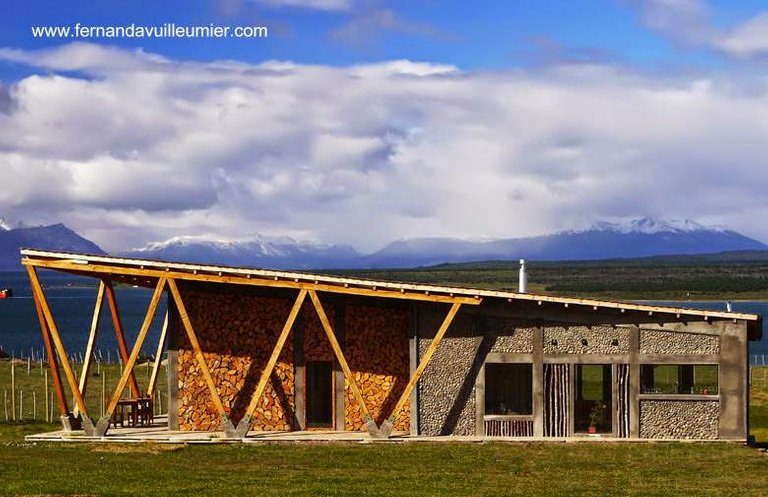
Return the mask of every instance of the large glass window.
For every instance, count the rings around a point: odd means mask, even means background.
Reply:
[[[685,394],[716,395],[718,391],[718,365],[669,365],[641,365],[641,393],[648,394]]]
[[[494,415],[532,415],[532,365],[519,363],[487,363],[485,367],[485,414]]]

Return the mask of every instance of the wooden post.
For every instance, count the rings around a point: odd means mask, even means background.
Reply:
[[[12,420],[15,421],[17,420],[16,415],[16,393],[15,370],[15,364],[12,358],[10,363],[11,369],[11,406]]]
[[[45,417],[46,421],[50,423],[52,421],[49,417],[49,394],[48,377],[48,373],[46,369],[44,379],[45,406]]]
[[[119,348],[121,369],[122,375],[122,365],[128,361],[128,349],[125,340],[124,330],[121,321],[117,304],[115,292],[111,280],[104,280],[105,292],[113,323]],[[140,391],[133,371],[131,370],[129,381],[130,388],[132,397],[140,397]]]
[[[214,405],[220,416],[222,430],[227,434],[234,433],[235,429],[225,410],[219,394],[198,341],[176,283],[174,279],[169,278],[168,283],[174,302],[191,345],[194,351],[197,362],[199,367],[202,372]]]
[[[94,347],[98,333],[99,324],[105,290],[104,282],[100,281],[90,330],[84,359],[83,368],[80,375],[79,388],[83,396],[86,397],[86,390],[94,353]],[[73,414],[77,416],[79,411],[76,407]]]
[[[303,303],[307,294],[307,290],[301,289],[296,299],[277,341],[270,357],[261,375],[256,389],[253,394],[250,402],[243,417],[239,422],[236,430],[232,435],[238,438],[242,438],[246,436],[251,424],[252,416],[262,396],[272,372]]]
[[[37,294],[33,291],[33,297],[40,322],[41,330],[46,351],[54,389],[56,393],[60,416],[64,416],[68,415],[69,411],[66,397],[61,380],[57,356],[54,352],[51,338],[48,326]]]
[[[370,435],[376,437],[381,437],[379,429],[369,412],[361,392],[343,354],[334,332],[315,290],[310,289],[309,292],[310,297],[336,357],[352,390],[353,394],[363,413],[366,423],[366,427]]]
[[[162,328],[156,351],[154,364],[152,370],[148,383],[147,392],[147,397],[154,398],[155,391],[160,365],[162,361],[162,355],[167,334],[169,322],[169,313],[166,311]]]
[[[43,313],[49,331],[52,338],[70,388],[73,394],[75,403],[79,408],[82,415],[82,425],[87,434],[92,434],[93,428],[91,421],[87,414],[87,409],[79,389],[63,344],[49,306],[46,299],[39,280],[37,276],[35,268],[27,266],[28,273],[30,278],[32,290],[36,296]]]
[[[403,391],[400,397],[387,420],[382,423],[381,432],[384,437],[388,437],[392,430],[396,421],[397,414],[405,402],[409,400],[411,393],[428,365],[432,357],[461,306],[461,303],[456,302],[452,304],[451,308],[446,316],[413,375]]]
[[[125,387],[132,375],[134,365],[150,327],[167,281],[165,278],[160,278],[158,282],[151,300],[143,323],[138,335],[132,351],[126,364],[117,386],[109,403],[105,414],[100,418],[95,431],[97,436],[104,436],[109,428],[110,419],[115,409]]]

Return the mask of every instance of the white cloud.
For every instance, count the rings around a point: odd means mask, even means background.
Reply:
[[[399,61],[339,68],[281,62],[257,64],[176,62],[141,53],[77,44],[43,52],[2,51],[0,59],[22,60],[48,74],[28,77],[2,90],[11,100],[0,113],[0,163],[6,188],[0,189],[0,214],[14,221],[65,222],[111,250],[173,236],[206,233],[235,238],[256,232],[349,243],[371,250],[394,238],[417,236],[522,236],[589,225],[597,219],[645,215],[715,222],[768,240],[764,219],[767,207],[768,173],[762,158],[768,156],[768,89],[763,81],[701,78],[668,79],[605,65],[581,65],[495,72],[463,72],[452,66]],[[88,77],[55,74],[64,68]]]
[[[345,11],[351,9],[353,5],[353,0],[249,0],[255,3],[275,7],[290,7],[310,9],[329,11]]]
[[[648,26],[676,40],[689,44],[709,47],[731,56],[743,58],[761,57],[768,54],[768,11],[762,12],[729,29],[718,28],[711,21],[711,13],[707,3],[703,0],[636,0],[642,10],[644,20]]]

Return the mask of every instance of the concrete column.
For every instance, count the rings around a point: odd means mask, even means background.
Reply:
[[[533,359],[532,370],[533,392],[533,414],[534,418],[533,423],[534,437],[544,437],[544,374],[543,351],[543,329],[539,327],[534,329],[533,338]]]
[[[334,360],[335,398],[335,430],[340,431],[345,431],[345,398],[344,391],[345,377],[338,360]],[[344,317],[345,307],[342,303],[334,306],[335,312],[334,329],[336,338],[343,352],[345,352],[345,321]]]
[[[167,394],[168,400],[167,404],[168,412],[168,429],[172,431],[180,430],[178,395],[178,355],[179,343],[180,321],[177,308],[172,298],[167,298],[168,314],[169,318],[167,335],[168,333],[167,384],[168,391]]]
[[[409,338],[409,378],[412,377],[418,365],[419,357],[418,310],[418,305],[411,303],[411,335]],[[411,407],[410,412],[410,434],[414,436],[419,435],[419,388],[414,388],[411,393],[410,400]]]
[[[748,435],[747,431],[748,393],[748,359],[746,322],[726,324],[720,342],[719,395],[720,401],[719,438],[730,440],[746,440]]]
[[[629,351],[629,382],[630,386],[629,393],[629,398],[630,432],[629,434],[630,438],[639,438],[640,434],[639,423],[640,366],[639,361],[639,328],[633,327],[630,332]]]
[[[293,326],[294,352],[294,386],[295,416],[294,425],[297,430],[306,430],[306,385],[304,349],[304,324],[305,322],[303,312],[300,312]]]

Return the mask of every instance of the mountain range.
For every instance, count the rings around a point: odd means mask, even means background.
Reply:
[[[690,220],[676,221],[662,221],[649,218],[640,218],[621,223],[600,222],[585,230],[564,231],[541,236],[478,241],[454,238],[414,238],[394,241],[374,253],[362,254],[349,245],[333,245],[297,240],[286,237],[270,237],[258,235],[242,240],[230,240],[204,236],[181,236],[124,251],[114,255],[138,258],[285,269],[402,268],[461,262],[526,259],[537,260],[592,260],[680,254],[705,254],[730,251],[753,250],[768,250],[765,244],[728,229],[702,225]],[[99,247],[61,224],[40,227],[11,229],[7,224],[0,223],[0,270],[19,269],[18,248],[25,247],[104,254]]]
[[[12,271],[21,269],[19,249],[24,247],[48,250],[102,254],[106,254],[98,245],[84,238],[62,224],[58,224],[46,226],[11,228],[4,220],[0,219],[0,271]]]
[[[522,258],[537,260],[592,260],[676,254],[700,254],[744,250],[766,250],[768,246],[731,230],[699,224],[691,220],[675,221],[659,221],[649,218],[640,218],[621,223],[600,222],[585,230],[560,232],[542,236],[479,241],[453,238],[416,238],[393,241],[380,250],[369,254],[361,254],[348,245],[329,245],[297,241],[290,238],[274,238],[258,236],[246,240],[236,241],[202,237],[178,237],[120,254],[131,257],[216,263],[285,269],[399,268],[426,266],[443,263],[494,260],[514,260]]]

